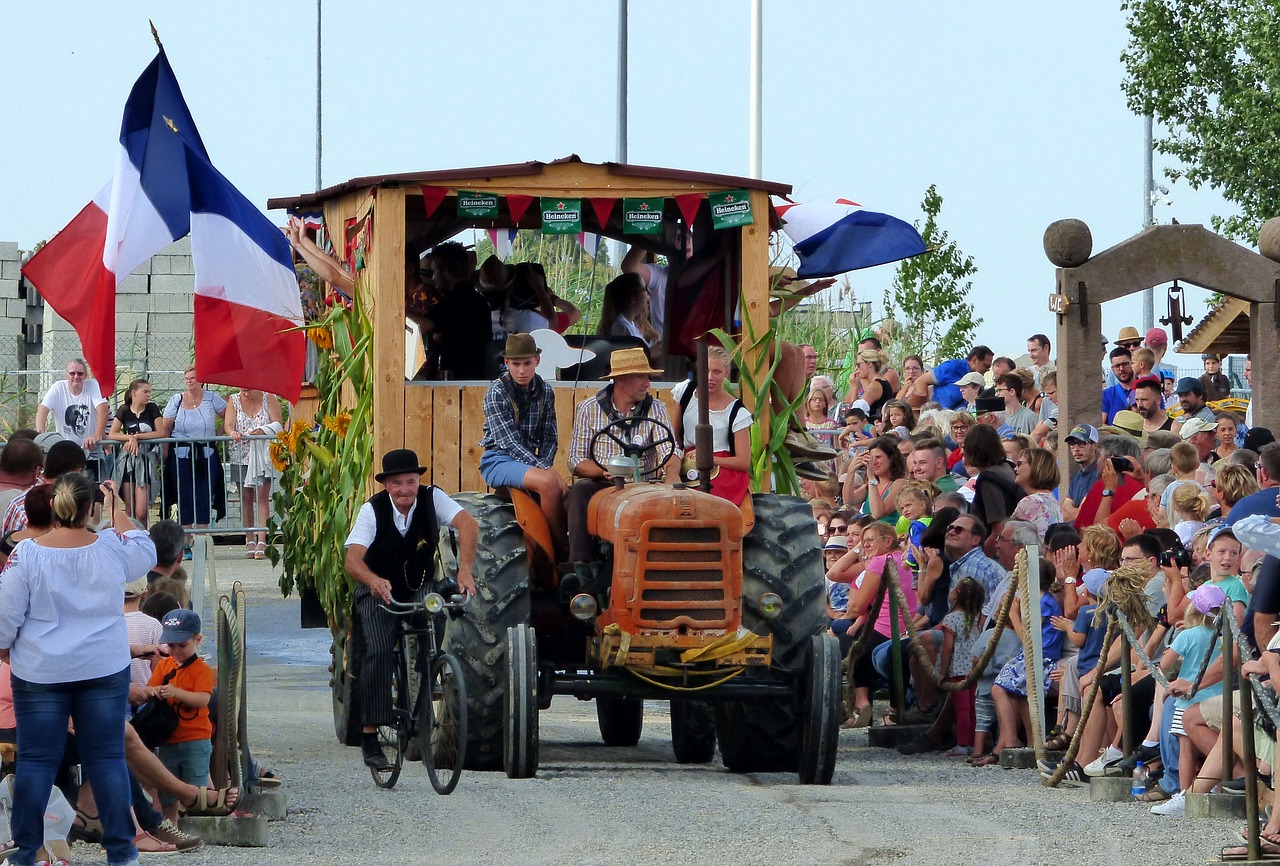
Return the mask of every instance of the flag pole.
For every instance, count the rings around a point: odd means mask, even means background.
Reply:
[[[148,22],[151,33],[158,49],[163,50],[163,46],[159,37],[158,32],[153,22],[149,18]]]
[[[762,58],[763,0],[753,0],[751,10],[750,33],[750,103],[749,162],[749,176],[758,179],[762,178]]]

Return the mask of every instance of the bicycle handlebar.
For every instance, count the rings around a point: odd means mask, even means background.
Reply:
[[[379,607],[393,615],[408,615],[418,613],[436,613],[446,609],[457,609],[463,607],[469,600],[470,596],[465,594],[453,594],[447,599],[438,593],[433,592],[427,594],[422,601],[414,602],[401,602],[394,599],[385,603],[379,603]],[[433,596],[439,600],[439,606],[430,603]]]

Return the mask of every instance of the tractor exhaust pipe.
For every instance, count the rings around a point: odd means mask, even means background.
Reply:
[[[695,430],[696,466],[698,473],[698,489],[705,493],[710,491],[711,474],[714,468],[713,437],[709,415],[708,355],[705,337],[697,342],[696,381],[698,404],[698,416]]]

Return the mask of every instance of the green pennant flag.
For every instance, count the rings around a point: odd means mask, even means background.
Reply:
[[[710,204],[714,230],[748,225],[754,222],[750,201],[746,190],[740,189],[708,193],[708,199]]]
[[[574,235],[583,231],[582,220],[581,199],[555,198],[541,197],[540,202],[542,217],[542,230],[544,234],[565,234]]]
[[[665,200],[659,196],[655,198],[623,198],[623,233],[628,234],[657,234],[661,232]]]
[[[499,215],[499,195],[469,191],[459,190],[457,197],[457,212],[460,217],[465,217],[483,219],[497,219]]]

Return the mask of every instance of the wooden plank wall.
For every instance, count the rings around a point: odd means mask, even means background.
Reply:
[[[423,479],[451,493],[464,491],[481,492],[488,489],[479,472],[483,426],[483,397],[487,390],[487,385],[454,385],[439,383],[428,385],[406,384],[404,391],[405,419],[405,447],[415,450],[430,468]],[[571,441],[574,413],[578,403],[595,396],[600,387],[593,384],[588,386],[554,388],[560,440],[554,469],[568,480],[567,455]],[[656,389],[672,417],[677,409],[668,388]]]

